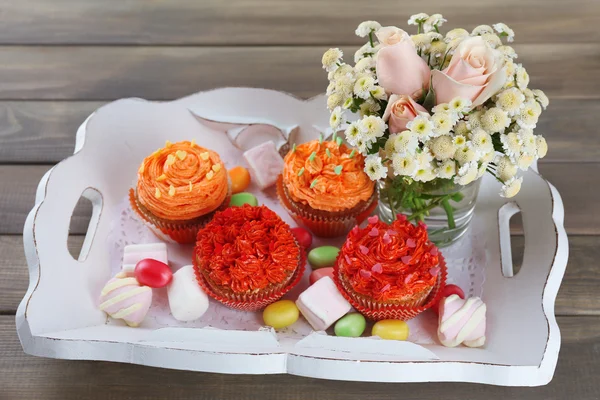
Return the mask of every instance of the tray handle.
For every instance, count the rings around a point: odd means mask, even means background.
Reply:
[[[88,226],[85,234],[85,238],[76,261],[83,262],[86,260],[92,246],[98,226],[103,207],[103,198],[101,193],[98,189],[91,187],[86,187],[70,209],[72,209],[71,215],[69,221],[72,219],[78,201],[81,197],[89,200],[92,205],[92,212]],[[64,242],[68,244],[68,240]]]
[[[514,276],[514,271],[512,259],[511,234],[510,229],[510,219],[516,214],[521,212],[521,209],[515,201],[510,201],[501,206],[498,212],[499,224],[499,235],[500,245],[501,265],[502,273],[506,278],[510,278]]]

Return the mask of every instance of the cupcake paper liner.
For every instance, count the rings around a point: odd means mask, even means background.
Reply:
[[[363,222],[374,210],[377,205],[377,191],[375,190],[370,198],[366,201],[350,210],[341,212],[328,212],[312,209],[311,207],[300,204],[291,199],[283,183],[283,176],[279,175],[276,186],[277,194],[281,204],[297,224],[304,226],[308,229],[315,235],[321,237],[336,237],[345,235],[355,226]]]

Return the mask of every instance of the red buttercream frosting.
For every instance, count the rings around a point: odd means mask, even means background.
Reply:
[[[372,298],[380,302],[389,302],[402,301],[433,287],[440,272],[438,248],[428,238],[426,226],[421,223],[413,225],[402,215],[390,225],[380,222],[377,217],[370,217],[368,225],[362,229],[356,227],[350,232],[337,260],[337,267],[351,288],[358,294]]]
[[[287,224],[274,212],[265,206],[255,207],[245,205],[241,207],[231,207],[221,212],[217,212],[212,220],[198,232],[195,254],[197,265],[217,285],[239,294],[259,291],[273,285],[282,284],[294,273],[301,259],[301,250]]]

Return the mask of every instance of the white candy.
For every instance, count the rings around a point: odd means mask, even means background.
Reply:
[[[341,294],[333,281],[330,277],[323,277],[317,281],[301,294],[296,302],[296,304],[300,311],[315,331],[325,330],[351,310],[351,306]]]
[[[244,152],[243,156],[247,162],[252,172],[252,180],[262,189],[272,186],[276,183],[278,175],[283,171],[284,161],[276,148],[274,142],[270,141],[267,141]]]
[[[149,244],[138,244],[125,246],[122,267],[122,271],[129,275],[133,275],[136,264],[140,261],[148,258],[163,262],[168,265],[167,248],[166,243],[153,243]]]
[[[171,312],[174,318],[182,322],[195,320],[201,317],[207,310],[209,306],[208,296],[203,292],[196,279],[195,273],[193,265],[188,265],[181,268],[173,274],[172,280],[167,288],[169,304]]]

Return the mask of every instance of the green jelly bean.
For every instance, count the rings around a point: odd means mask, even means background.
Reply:
[[[336,322],[334,330],[336,336],[349,337],[360,337],[364,331],[366,326],[366,321],[364,316],[358,313],[349,313]]]
[[[311,265],[314,269],[328,267],[332,267],[335,263],[337,257],[340,250],[334,246],[323,246],[312,249],[308,255],[308,260]]]
[[[258,201],[256,197],[252,194],[247,192],[240,192],[242,193],[238,193],[231,196],[230,204],[228,205],[233,206],[241,206],[245,204],[248,204],[252,206],[258,206]]]

